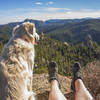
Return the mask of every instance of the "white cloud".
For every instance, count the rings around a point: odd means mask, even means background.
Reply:
[[[70,14],[73,12],[69,11],[65,13]]]
[[[66,17],[71,19],[76,18],[89,18],[87,17],[95,18],[100,17],[99,12],[100,14],[100,11],[70,11],[65,14],[67,14]]]
[[[69,11],[72,9],[66,8],[60,8],[51,7],[44,9],[51,12],[59,12],[62,11],[60,12]]]
[[[55,4],[53,3],[55,2],[51,1],[46,4]]]
[[[52,1],[50,1],[46,3],[40,2],[36,2],[33,4],[38,5],[44,5],[42,4],[47,5],[51,5],[55,3]]]
[[[37,2],[34,4],[38,5],[42,5],[44,3],[40,2]]]
[[[52,11],[58,11],[62,9],[60,8],[54,8],[50,7],[52,8],[47,8],[46,10],[51,12]]]
[[[22,21],[23,20],[27,18],[32,19],[42,20],[55,19],[67,19],[82,18],[90,17],[95,18],[100,17],[100,10],[96,11],[92,10],[94,11],[90,10],[92,11],[79,10],[81,11],[74,11],[70,9],[66,8],[30,8],[28,9],[19,9],[4,11],[0,11],[0,24],[4,24],[10,22]]]
[[[81,11],[88,12],[93,11],[93,9],[81,9]]]

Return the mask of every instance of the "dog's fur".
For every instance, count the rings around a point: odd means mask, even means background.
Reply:
[[[34,62],[34,58],[35,54],[34,49],[35,39],[39,39],[39,37],[37,33],[36,34],[35,26],[34,24],[27,22],[22,24],[18,26],[16,26],[13,30],[13,35],[11,39],[9,41],[5,46],[3,49],[2,54],[0,58],[0,100],[35,100],[32,90],[32,77]]]

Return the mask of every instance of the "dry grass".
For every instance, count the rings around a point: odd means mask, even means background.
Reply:
[[[48,74],[34,74],[33,77],[33,90],[36,94],[37,100],[48,100],[48,96],[50,91],[50,83],[48,81]],[[60,85],[61,83],[61,90],[63,94],[66,94],[64,95],[68,98],[71,98],[68,96],[73,95],[69,92],[71,92],[70,87],[71,83],[71,79],[67,77],[59,75],[58,74]],[[73,99],[69,99],[67,100],[71,100]]]
[[[83,77],[84,75],[84,80],[85,84],[90,92],[96,100],[100,100],[100,62],[93,62],[91,63],[86,66],[86,71],[85,69],[84,74]]]

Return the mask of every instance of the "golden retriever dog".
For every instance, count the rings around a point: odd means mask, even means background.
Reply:
[[[16,26],[13,30],[13,35],[11,39],[9,41],[5,46],[3,49],[2,54],[0,58],[0,100],[35,100],[34,95],[34,93],[32,91],[32,76],[34,64],[34,59],[35,55],[34,46],[36,41],[39,40],[39,36],[36,32],[35,25],[29,22],[27,22],[22,24],[18,26]]]

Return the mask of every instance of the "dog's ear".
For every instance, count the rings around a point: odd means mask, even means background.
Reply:
[[[12,32],[12,36],[14,36],[16,33],[16,31],[19,27],[19,25],[18,25],[14,27]]]
[[[27,22],[20,25],[17,25],[17,26],[13,28],[12,35],[15,36],[13,35],[18,35],[27,34],[28,36],[33,38],[34,29],[35,25],[31,23]]]
[[[35,24],[31,23],[27,23],[26,25],[25,23],[25,28],[27,32],[26,33],[32,38],[36,38],[34,39],[39,40],[39,36],[36,32]]]
[[[23,24],[27,35],[32,38],[34,38],[34,37],[33,34],[34,36],[34,31],[35,25],[32,23],[26,22],[28,23]]]
[[[39,36],[36,32],[35,25],[34,24],[29,22],[26,22],[20,25],[18,25],[15,27],[13,29],[12,35],[15,36],[13,35],[20,36],[24,36],[26,34],[32,39],[36,38],[34,39],[39,40]]]

